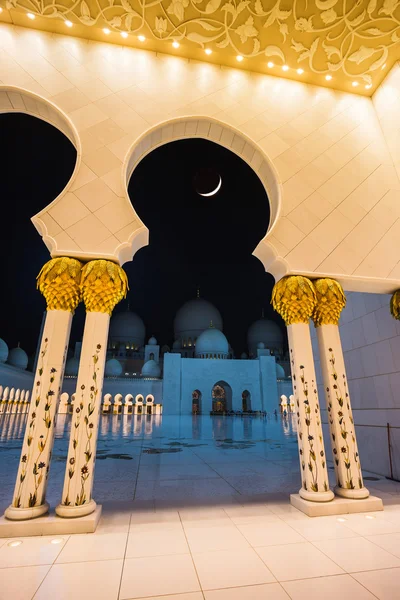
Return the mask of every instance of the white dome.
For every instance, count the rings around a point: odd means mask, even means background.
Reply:
[[[145,326],[141,318],[136,313],[127,311],[117,314],[111,318],[109,337],[111,342],[120,343],[133,343],[138,346],[143,346],[145,338]]]
[[[210,327],[204,331],[197,339],[195,351],[196,357],[209,354],[223,355],[225,359],[229,352],[229,346],[227,338],[220,330]]]
[[[286,378],[285,372],[283,367],[278,363],[276,363],[276,376],[278,379],[282,379]]]
[[[157,363],[153,360],[148,360],[143,366],[141,373],[142,376],[147,377],[152,377],[159,378],[161,374],[161,369],[158,363]]]
[[[177,339],[179,340],[175,340],[172,347],[174,350],[181,349],[181,340]]]
[[[152,335],[148,341],[148,345],[156,346],[157,344],[157,339],[153,336]]]
[[[190,336],[193,342],[203,331],[209,327],[212,321],[214,329],[222,330],[223,324],[221,314],[215,306],[209,302],[201,298],[196,298],[185,303],[177,312],[174,322],[175,339],[180,339],[187,342]]]
[[[264,342],[259,342],[257,345],[257,349],[265,349],[265,345]]]
[[[241,359],[247,359],[248,357],[246,353],[244,351],[241,355]]]
[[[8,357],[7,363],[17,368],[24,370],[27,368],[28,362],[28,356],[22,348],[18,347],[13,349],[9,352]]]
[[[263,342],[266,348],[275,352],[281,352],[283,347],[283,334],[278,324],[273,321],[265,319],[260,319],[252,324],[248,330],[247,339],[249,351],[252,355],[257,355],[257,347],[258,343]]]
[[[4,340],[0,338],[0,363],[2,363],[6,362],[7,358],[8,358],[9,350],[8,346]]]
[[[76,376],[78,375],[79,365],[79,359],[75,357],[71,357],[66,363],[65,370],[65,375],[70,376]]]
[[[111,376],[117,377],[121,375],[123,370],[123,368],[120,362],[116,359],[110,359],[106,362],[105,367],[105,376],[108,377],[113,377]]]

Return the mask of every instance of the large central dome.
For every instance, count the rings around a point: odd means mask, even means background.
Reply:
[[[196,358],[228,358],[229,346],[226,336],[219,330],[211,327],[206,330],[198,337],[196,345]]]
[[[264,343],[265,347],[275,354],[281,354],[283,349],[283,334],[279,326],[276,322],[262,318],[263,319],[258,320],[251,325],[248,331],[247,338],[248,346],[250,354],[256,356],[257,354],[257,346],[260,342]]]
[[[112,343],[119,344],[129,344],[139,348],[144,345],[145,335],[145,326],[141,318],[136,313],[128,311],[118,313],[111,318],[110,327],[109,338]]]
[[[179,339],[188,343],[190,337],[192,342],[205,330],[209,328],[211,321],[215,329],[222,330],[223,326],[222,318],[220,313],[216,307],[208,301],[201,298],[196,298],[185,303],[177,312],[174,323],[175,340]]]

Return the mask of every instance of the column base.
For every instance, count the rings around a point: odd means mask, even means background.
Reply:
[[[302,487],[299,491],[299,496],[303,499],[307,501],[320,503],[333,501],[334,497],[334,493],[330,490],[325,491],[321,492],[314,492],[306,490],[305,491]]]
[[[334,491],[337,496],[348,499],[356,499],[354,500],[364,499],[368,498],[370,494],[368,489],[364,487],[360,489],[354,490],[356,489],[348,489],[335,486]]]
[[[98,505],[93,513],[84,517],[73,519],[65,519],[57,516],[52,509],[50,514],[41,517],[30,521],[11,521],[5,518],[4,516],[0,517],[0,538],[17,538],[36,536],[48,536],[52,535],[56,536],[74,534],[81,534],[92,533],[96,530],[101,514],[102,507]]]
[[[21,521],[33,519],[40,517],[48,513],[49,509],[49,505],[46,501],[44,504],[38,506],[25,508],[17,508],[11,505],[6,509],[4,515],[6,519],[16,521]]]
[[[55,510],[56,514],[60,517],[67,518],[76,518],[85,516],[89,515],[95,511],[97,506],[95,501],[91,498],[90,502],[79,506],[69,506],[61,504],[58,505]]]
[[[337,515],[341,515],[353,513],[360,513],[384,511],[382,499],[372,496],[364,499],[354,500],[335,497],[331,502],[321,503],[308,501],[301,498],[299,494],[290,494],[290,501],[293,506],[310,517]]]

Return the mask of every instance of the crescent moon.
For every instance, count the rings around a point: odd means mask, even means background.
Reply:
[[[222,179],[220,175],[219,177],[219,182],[216,188],[212,191],[208,193],[200,193],[198,194],[204,197],[209,197],[214,195],[220,190],[222,183]]]

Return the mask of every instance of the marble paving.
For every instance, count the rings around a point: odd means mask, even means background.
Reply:
[[[159,600],[312,600],[317,599],[400,600],[400,484],[371,473],[365,473],[367,485],[373,494],[381,497],[386,505],[383,513],[310,518],[289,505],[289,494],[300,487],[294,419],[231,417],[142,417],[109,415],[101,417],[94,492],[94,498],[103,504],[103,515],[95,534],[0,540],[0,600],[131,600],[136,599]],[[6,507],[12,495],[25,422],[24,415],[5,415],[0,418],[0,511]],[[57,422],[56,440],[47,498],[53,506],[60,500],[71,417],[60,415]]]

